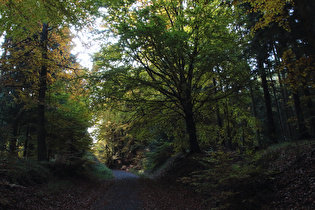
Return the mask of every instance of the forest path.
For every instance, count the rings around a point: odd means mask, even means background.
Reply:
[[[109,190],[93,205],[91,209],[96,210],[136,210],[141,209],[141,200],[139,195],[140,191],[139,177],[131,173],[126,171],[116,170],[112,170],[115,178],[110,186]]]
[[[206,209],[202,204],[202,200],[192,191],[177,185],[172,185],[154,180],[141,178],[136,175],[129,172],[118,170],[112,170],[115,178],[108,186],[108,188],[104,194],[89,208],[92,210],[161,210],[186,209],[202,210]]]

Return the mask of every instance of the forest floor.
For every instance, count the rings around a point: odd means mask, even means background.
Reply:
[[[216,193],[219,194],[228,188],[236,187],[226,185],[223,187],[216,188],[207,187],[210,193],[196,193],[194,187],[178,182],[178,178],[184,176],[188,176],[192,171],[203,170],[196,162],[196,157],[185,158],[177,161],[167,170],[162,173],[162,175],[154,179],[142,178],[125,171],[114,171],[115,179],[107,181],[93,181],[80,177],[56,180],[40,184],[15,184],[9,183],[5,177],[3,179],[0,172],[0,210],[9,209],[15,210],[22,209],[30,209],[34,210],[41,209],[74,209],[78,210],[82,209],[110,209],[114,210],[133,209],[163,209],[167,210],[180,209],[281,209],[315,209],[315,145],[314,141],[305,145],[280,147],[267,150],[262,154],[263,160],[267,163],[266,167],[276,173],[271,173],[263,177],[267,179],[255,183],[255,189],[248,186],[244,186],[243,191],[239,190],[236,196],[233,195],[234,190],[229,191],[233,197],[238,199],[237,205],[246,200],[251,205],[245,205],[246,208],[240,208],[232,203],[232,206],[224,205],[223,201],[219,203],[203,202]],[[254,177],[246,176],[247,183],[250,183],[251,179],[258,181]],[[4,170],[0,162],[0,171]]]
[[[193,191],[183,187],[168,186],[149,179],[141,178],[129,172],[123,171],[113,171],[115,176],[114,180],[99,182],[91,182],[87,180],[77,179],[57,181],[49,184],[36,184],[32,186],[25,186],[10,184],[2,184],[0,187],[0,210],[23,210],[30,209],[34,210],[51,209],[58,209],[62,210],[66,209],[81,210],[87,209],[96,210],[138,210],[145,209],[149,210],[178,209],[205,209],[202,205],[202,199],[196,195]]]

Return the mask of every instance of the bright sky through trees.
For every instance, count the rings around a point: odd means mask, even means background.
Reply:
[[[91,69],[93,64],[92,61],[92,55],[100,49],[100,48],[99,44],[95,41],[93,35],[86,29],[87,30],[83,30],[80,32],[74,32],[75,37],[72,39],[74,45],[72,51],[73,54],[76,55],[77,59],[81,66],[86,68]]]
[[[92,56],[95,52],[99,51],[100,47],[99,43],[98,43],[93,39],[95,38],[88,29],[83,30],[79,32],[76,32],[73,28],[72,32],[74,36],[73,41],[72,39],[73,44],[73,48],[71,51],[72,54],[76,55],[78,61],[82,67],[90,69],[92,68]],[[0,44],[1,46],[4,40],[4,36],[0,37]],[[0,47],[0,53],[2,53],[2,47]]]
[[[78,31],[74,28],[71,29],[72,33],[73,33],[74,37],[72,41],[74,45],[72,50],[72,54],[76,55],[77,59],[81,66],[87,68],[91,70],[93,65],[92,58],[93,54],[99,51],[104,40],[100,41],[99,42],[99,38],[103,34],[98,32],[103,30],[102,24],[104,24],[102,18],[97,18],[95,22],[90,27],[82,29],[83,30]],[[104,8],[100,9],[100,11],[104,13],[106,12]]]

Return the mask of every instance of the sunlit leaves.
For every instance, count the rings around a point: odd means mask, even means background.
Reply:
[[[0,33],[5,33],[10,36],[14,35],[14,38],[19,37],[25,37],[30,35],[28,34],[34,34],[38,33],[38,24],[42,22],[49,23],[54,27],[58,27],[61,25],[67,25],[71,24],[77,26],[82,26],[91,21],[92,14],[97,14],[99,6],[101,5],[103,1],[94,1],[90,0],[88,1],[68,0],[64,1],[46,0],[34,1],[36,0],[2,0],[0,7],[0,14],[1,12],[0,21]]]
[[[239,58],[244,40],[237,35],[242,29],[235,30],[237,21],[236,8],[230,7],[218,1],[159,1],[126,2],[122,5],[108,8],[109,17],[105,18],[109,30],[119,38],[118,42],[113,45],[106,45],[95,57],[95,72],[99,79],[93,87],[99,91],[94,99],[100,100],[107,104],[113,102],[113,106],[128,110],[140,119],[140,123],[148,120],[159,119],[161,123],[167,125],[170,120],[182,125],[180,129],[176,129],[175,126],[169,126],[171,135],[176,136],[175,142],[180,142],[175,148],[186,147],[184,142],[178,139],[187,141],[187,134],[190,130],[185,130],[185,121],[196,123],[193,118],[188,119],[188,115],[192,114],[196,118],[205,107],[205,103],[218,98],[222,98],[240,88],[248,77],[246,61]],[[221,91],[216,91],[211,81],[216,76],[220,82]],[[167,126],[163,126],[162,130],[167,131]]]
[[[74,57],[70,55],[70,36],[69,25],[78,27],[86,26],[92,19],[92,16],[97,14],[102,1],[80,1],[75,0],[57,1],[47,0],[43,1],[27,0],[23,1],[15,0],[2,1],[0,8],[0,34],[5,34],[6,40],[1,65],[1,78],[3,87],[10,89],[9,94],[15,97],[15,102],[23,105],[23,109],[32,109],[36,104],[38,108],[38,122],[43,122],[37,124],[38,130],[38,150],[38,156],[39,160],[47,160],[45,140],[45,111],[56,107],[61,108],[56,104],[50,103],[49,96],[56,91],[56,82],[62,81],[67,83],[62,84],[64,89],[81,96],[82,92],[78,92],[81,81],[76,84],[68,81],[75,79],[77,80],[81,73],[75,68],[78,68]],[[71,127],[67,132],[72,132],[75,128]],[[64,113],[61,115],[67,119],[68,115]],[[73,95],[67,101],[74,100]],[[82,129],[85,130],[88,125],[84,125]],[[75,107],[67,112],[75,111]],[[82,105],[81,102],[77,105]]]
[[[282,71],[286,71],[287,72],[287,76],[286,80],[290,85],[292,89],[296,91],[299,87],[304,86],[306,85],[315,88],[314,83],[315,77],[314,73],[315,71],[314,58],[310,57],[311,56],[306,57],[302,57],[298,59],[296,57],[292,50],[288,50],[283,53],[283,62],[282,62],[280,67]]]
[[[259,12],[263,14],[263,16],[260,20],[254,27],[254,30],[258,30],[259,28],[263,28],[268,26],[272,23],[278,23],[285,28],[285,29],[290,30],[287,20],[289,16],[288,12],[285,10],[285,6],[292,3],[294,1],[292,0],[247,0],[239,2],[247,2],[251,4],[252,8],[251,12]]]
[[[3,54],[1,60],[2,74],[0,79],[3,87],[11,87],[18,91],[20,99],[27,104],[31,104],[32,98],[34,103],[36,91],[38,90],[39,82],[39,70],[44,62],[48,68],[47,78],[47,84],[49,85],[53,84],[56,80],[67,75],[63,70],[74,66],[70,58],[70,52],[69,41],[70,43],[69,30],[65,27],[62,34],[55,31],[51,31],[47,45],[49,47],[48,54],[49,59],[47,60],[42,57],[42,49],[40,43],[39,37],[35,35],[25,40],[19,42],[9,37],[3,47],[5,50],[6,54]]]
[[[52,102],[51,107],[47,113],[46,112],[47,124],[48,143],[52,154],[64,154],[70,152],[82,152],[88,150],[92,144],[92,140],[86,129],[92,125],[90,124],[92,115],[88,108],[84,102],[84,98],[76,95],[74,97],[70,97],[70,93],[64,92],[61,90],[55,89],[55,93],[49,94]]]

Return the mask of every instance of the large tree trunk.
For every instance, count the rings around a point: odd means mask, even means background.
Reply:
[[[186,130],[189,136],[190,154],[199,153],[201,152],[197,137],[196,124],[194,119],[194,115],[191,103],[186,103],[188,104],[184,104],[185,120],[186,126]]]
[[[270,139],[273,143],[277,143],[276,130],[274,120],[273,118],[272,107],[271,99],[268,87],[268,85],[266,77],[266,73],[263,65],[263,61],[262,59],[258,59],[258,66],[260,73],[262,81],[262,85],[264,94],[264,97],[266,109],[267,119],[268,125],[267,125],[269,133],[269,137]]]
[[[45,132],[45,100],[47,85],[47,71],[48,51],[47,47],[48,35],[48,24],[44,23],[43,24],[42,32],[41,36],[42,54],[43,62],[40,70],[39,77],[38,103],[38,118],[37,133],[38,143],[37,147],[38,153],[38,160],[40,161],[44,161],[48,160],[47,149],[46,145]]]

